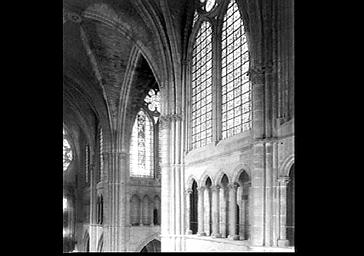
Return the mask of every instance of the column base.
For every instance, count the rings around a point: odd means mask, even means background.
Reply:
[[[204,232],[199,232],[198,235],[201,236],[206,236],[206,233]]]
[[[221,238],[222,237],[220,233],[215,233],[211,235],[213,238]]]
[[[239,238],[239,235],[229,235],[228,238],[230,240],[239,240],[240,236]]]
[[[192,230],[187,230],[186,233],[186,235],[192,235]]]
[[[289,245],[289,241],[286,239],[282,239],[284,240],[278,240],[278,247],[288,247]]]

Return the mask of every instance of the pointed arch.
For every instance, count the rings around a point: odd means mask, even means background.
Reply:
[[[191,188],[192,190],[192,185],[195,180],[196,184],[198,180],[194,174],[191,174],[188,178],[186,184],[186,188],[189,189]]]
[[[232,180],[233,183],[238,183],[238,180],[241,174],[241,173],[245,172],[249,177],[249,178],[251,177],[251,173],[250,168],[246,167],[248,166],[244,164],[238,164],[234,169],[233,171]]]
[[[148,114],[145,110],[141,108],[137,114],[133,125],[132,132],[130,147],[130,176],[139,177],[154,177],[154,127],[153,122]]]
[[[221,104],[222,108],[222,130],[222,139],[226,139],[242,132],[252,129],[252,105],[251,84],[249,75],[250,61],[249,51],[245,29],[243,20],[240,14],[239,8],[235,0],[231,0],[228,5],[223,17],[222,23],[221,54],[221,84],[222,100]]]
[[[209,177],[213,186],[214,183],[215,185],[214,179],[213,179],[211,174],[207,171],[204,171],[206,172],[202,175],[199,183],[197,183],[198,185],[198,187],[204,187]]]
[[[221,186],[221,182],[224,175],[226,175],[227,178],[229,182],[233,179],[229,176],[228,172],[222,169],[220,169],[217,173],[217,174],[215,178],[215,185],[217,185]]]
[[[294,164],[295,158],[294,154],[290,154],[292,155],[287,156],[282,162],[279,173],[281,174],[278,176],[289,176],[289,173],[291,169],[291,166]]]

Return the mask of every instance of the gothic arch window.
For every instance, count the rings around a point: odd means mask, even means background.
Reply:
[[[225,1],[201,0],[195,1],[197,5],[193,19],[193,24],[190,58],[191,71],[190,76],[191,85],[190,92],[191,103],[190,118],[193,125],[190,131],[190,148],[194,149],[202,147],[212,142],[231,137],[251,129],[252,123],[251,83],[249,76],[249,55],[248,42],[243,20],[236,0]]]
[[[244,26],[238,7],[234,0],[229,2],[226,12],[223,19],[222,36],[222,59],[221,63],[222,69],[222,79],[221,83],[222,95],[222,138],[224,139],[244,131],[251,129],[251,87],[248,74],[249,66],[249,55],[247,42],[247,38],[245,33]]]
[[[198,148],[204,146],[212,141],[212,28],[210,22],[206,21],[203,21],[195,39],[195,42],[193,47],[192,68],[192,144],[193,148]]]
[[[144,100],[144,106],[142,106],[136,115],[132,130],[130,149],[130,176],[135,177],[145,177],[154,178],[158,169],[158,161],[155,160],[158,156],[158,130],[160,110],[160,97],[159,90],[154,89],[150,89]]]
[[[66,171],[68,168],[73,159],[74,158],[73,153],[69,139],[69,136],[63,127],[63,171]]]

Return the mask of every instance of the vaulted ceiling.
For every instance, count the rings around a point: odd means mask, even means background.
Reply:
[[[192,2],[187,0],[63,0],[63,49],[64,105],[63,109],[64,123],[69,126],[77,125],[87,134],[95,134],[95,123],[99,122],[109,125],[110,129],[115,129],[115,119],[120,115],[119,110],[120,106],[126,102],[134,103],[127,98],[130,87],[164,81],[167,74],[166,52],[171,52],[173,48],[182,51],[182,39],[188,6]]]

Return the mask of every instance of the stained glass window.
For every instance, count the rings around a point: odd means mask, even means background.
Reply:
[[[100,128],[99,133],[99,155],[100,159],[99,164],[99,174],[97,178],[97,181],[100,181],[101,177],[101,175],[103,167],[103,159],[102,155],[103,151],[103,133],[102,128]]]
[[[196,10],[194,13],[193,22],[193,26],[194,26],[198,18],[198,14]]]
[[[205,21],[202,24],[195,40],[192,59],[193,63],[192,68],[192,144],[193,148],[198,148],[204,146],[212,141],[212,29],[210,23]]]
[[[158,90],[152,89],[147,93],[149,94],[145,97],[144,101],[148,104],[148,108],[149,110],[154,112],[155,111],[160,112],[160,93]]]
[[[67,198],[63,198],[63,211],[65,211],[68,207],[68,203]]]
[[[153,177],[153,140],[153,124],[152,122],[144,111],[145,110],[140,110],[137,115],[133,126],[132,133],[130,151],[130,175],[137,177]]]
[[[86,145],[85,150],[85,182],[88,183],[89,183],[89,166],[90,162],[88,161],[90,161],[89,156],[89,145]]]
[[[215,4],[215,0],[208,0],[206,1],[205,10],[208,12],[213,8]]]
[[[228,8],[223,20],[222,37],[222,122],[222,138],[224,139],[239,133],[251,129],[251,85],[248,74],[249,64],[249,54],[247,44],[247,40],[244,28],[243,20],[241,19],[238,7],[234,0],[229,3]]]
[[[64,129],[63,130],[63,171],[66,171],[73,158],[72,150],[69,142],[67,138],[67,135]]]

